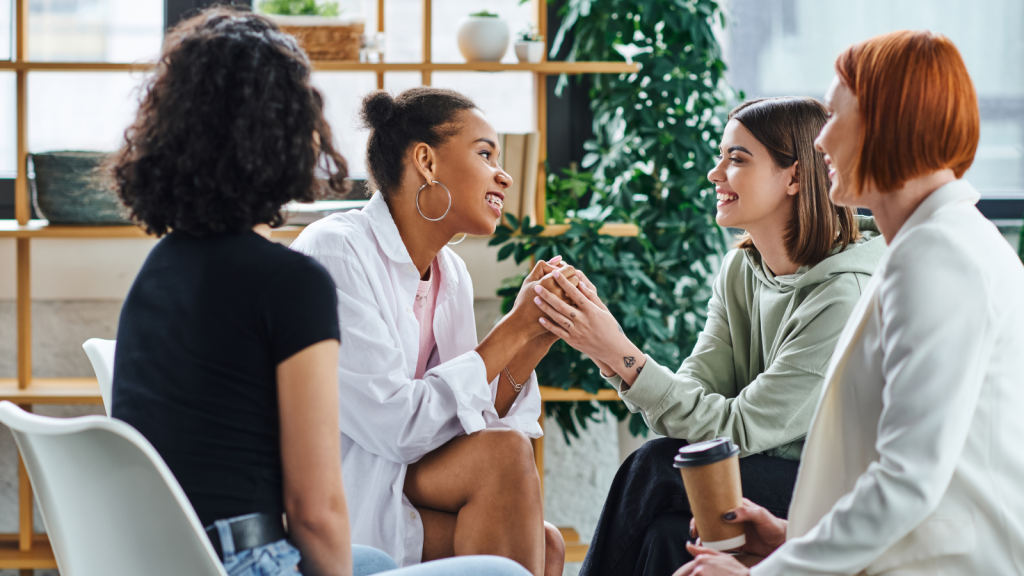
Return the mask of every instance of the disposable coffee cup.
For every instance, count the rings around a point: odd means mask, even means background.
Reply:
[[[742,506],[742,493],[738,460],[739,450],[728,437],[682,446],[674,460],[674,466],[680,470],[702,545],[718,551],[726,551],[738,548],[746,543],[743,523],[726,523],[723,518],[724,514]]]

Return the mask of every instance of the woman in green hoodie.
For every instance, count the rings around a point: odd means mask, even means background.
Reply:
[[[671,460],[681,445],[728,435],[739,448],[743,495],[783,518],[788,510],[803,442],[815,409],[828,362],[841,331],[886,247],[871,218],[857,217],[852,210],[830,203],[827,170],[822,154],[814,150],[813,142],[828,118],[823,105],[811,98],[787,97],[749,101],[732,110],[721,141],[719,162],[708,174],[718,196],[716,220],[720,226],[745,230],[735,249],[726,254],[709,303],[707,322],[691,355],[675,373],[643,353],[624,334],[583,273],[578,290],[563,279],[559,282],[578,304],[570,308],[545,290],[538,291],[536,302],[549,317],[539,322],[594,361],[631,411],[641,413],[652,430],[669,438],[653,440],[627,458],[617,474],[580,575],[670,574],[690,558],[684,547],[691,515],[681,479]]]

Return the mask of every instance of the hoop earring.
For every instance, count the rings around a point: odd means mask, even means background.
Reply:
[[[465,240],[468,235],[468,233],[464,233],[463,237],[459,240],[455,242],[448,242],[447,245],[452,246],[452,245],[456,245],[460,243]]]
[[[415,205],[420,215],[425,219],[432,222],[443,220],[450,210],[452,203],[452,197],[450,192],[445,185],[435,180],[422,185],[417,192],[415,198]],[[445,189],[445,190],[448,195],[448,206],[445,212],[441,217],[434,219],[425,216],[420,207],[419,202],[419,198],[420,194],[425,188],[432,184],[438,185]]]

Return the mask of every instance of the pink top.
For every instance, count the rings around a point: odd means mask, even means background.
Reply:
[[[436,342],[433,330],[433,321],[437,294],[440,283],[440,272],[436,259],[431,264],[428,280],[421,280],[418,286],[414,306],[414,311],[420,326],[419,348],[417,366],[415,374],[415,379],[422,379],[428,368],[428,364],[436,349]]]

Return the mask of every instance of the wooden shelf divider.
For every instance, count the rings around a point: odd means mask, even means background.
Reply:
[[[77,226],[49,225],[45,220],[30,220],[31,209],[27,178],[28,130],[28,74],[33,73],[58,72],[97,72],[146,73],[155,67],[155,62],[35,62],[28,58],[28,28],[29,0],[15,0],[15,47],[13,60],[0,62],[0,72],[14,72],[16,79],[16,141],[18,169],[15,184],[15,220],[0,220],[0,238],[15,238],[17,250],[17,378],[0,379],[0,400],[9,400],[29,410],[36,404],[102,405],[102,398],[95,378],[34,378],[32,374],[31,324],[31,239],[112,239],[151,238],[138,226]],[[536,126],[540,136],[540,160],[536,209],[539,222],[543,222],[545,213],[546,103],[547,76],[563,74],[629,74],[638,71],[638,65],[622,62],[562,62],[548,61],[546,52],[541,62],[508,64],[495,62],[443,63],[432,62],[432,0],[423,0],[423,61],[416,63],[363,63],[355,61],[313,61],[316,71],[376,73],[377,88],[383,89],[385,72],[420,72],[424,85],[430,85],[433,72],[525,72],[534,74]],[[33,495],[19,459],[19,533],[0,535],[0,569],[18,569],[25,576],[35,569],[58,568],[47,535],[33,533]],[[603,390],[594,396],[583,391],[541,387],[542,402],[614,400],[619,398],[615,390]],[[567,561],[582,561],[588,546],[581,543],[575,530],[563,529],[567,542]],[[635,236],[639,231],[633,224],[607,224],[600,233],[615,236]],[[547,0],[535,0],[537,30],[547,38]],[[285,226],[273,231],[273,237],[284,239],[296,238],[303,226]],[[543,438],[533,442],[543,488]],[[385,0],[377,0],[377,31],[384,32]],[[543,235],[550,236],[566,233],[568,225],[546,226]]]
[[[356,61],[313,61],[314,69],[318,71],[361,72],[383,73],[388,72],[419,72],[427,74],[437,71],[454,72],[531,72],[550,75],[561,74],[616,73],[632,73],[638,70],[637,65],[623,62],[576,62],[546,61],[534,64],[522,63],[479,62],[465,63],[438,63],[434,62],[412,63],[363,63]],[[50,62],[0,61],[0,71],[33,72],[144,72],[152,69],[155,65],[150,62],[123,63],[85,62]]]
[[[33,239],[100,239],[155,238],[146,234],[144,230],[136,226],[128,225],[106,226],[86,226],[50,225],[44,220],[32,220],[24,225],[18,224],[16,220],[0,219],[0,238]],[[600,233],[608,236],[625,237],[638,235],[639,231],[637,225],[626,223],[609,223],[600,228]],[[278,239],[294,239],[303,231],[304,225],[287,225],[272,230],[272,237]],[[570,224],[554,224],[546,226],[542,236],[556,236],[568,232]]]

